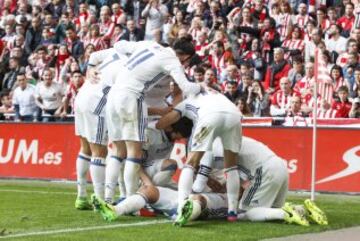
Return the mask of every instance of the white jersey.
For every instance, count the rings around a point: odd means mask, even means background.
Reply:
[[[261,167],[268,162],[272,158],[276,157],[276,154],[267,146],[261,142],[251,138],[243,136],[241,149],[240,152],[238,164],[241,171],[248,175],[251,180],[255,176],[256,170]]]
[[[88,81],[87,80],[80,90],[76,98],[77,100],[78,107],[82,109],[86,109],[97,115],[104,115],[104,107],[107,101],[107,95],[111,87],[114,83],[116,79],[117,75],[122,74],[122,67],[127,59],[127,57],[118,53],[114,48],[104,50],[95,52],[91,54],[89,61],[89,66],[96,66],[99,72],[100,78],[99,83],[93,84]]]
[[[150,107],[164,108],[168,106],[165,100],[167,95],[170,93],[170,83],[173,79],[172,80],[171,76],[167,76],[160,81],[150,90],[145,94],[145,102],[149,108]]]
[[[119,75],[114,86],[115,90],[128,90],[140,95],[144,94],[154,87],[161,80],[169,75],[173,78],[185,95],[199,93],[201,89],[199,85],[188,81],[186,77],[182,66],[174,51],[170,48],[166,48],[155,42],[150,41],[130,42],[123,40],[115,43],[114,47],[119,53],[130,56],[125,65],[126,71],[124,74]]]
[[[173,148],[173,143],[169,141],[168,137],[165,135],[164,131],[156,129],[155,127],[151,127],[149,126],[146,130],[146,141],[143,147],[143,149],[145,153],[145,159],[144,166],[148,166],[152,165],[154,161],[159,160],[166,159],[170,158],[170,155]]]
[[[218,113],[222,112],[227,113],[239,113],[239,112],[235,105],[222,94],[215,93],[208,93],[206,94],[199,94],[195,96],[191,96],[186,99],[177,105],[174,109],[180,112],[182,116],[186,116],[194,122],[194,126],[197,121],[205,116],[210,113]]]

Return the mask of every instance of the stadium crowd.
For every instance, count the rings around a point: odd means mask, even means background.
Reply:
[[[73,113],[74,99],[85,78],[89,57],[92,52],[112,47],[119,40],[137,41],[152,40],[171,46],[175,39],[182,37],[191,38],[202,61],[201,64],[185,70],[189,78],[195,82],[202,82],[221,92],[237,105],[243,116],[261,117],[266,116],[281,117],[292,116],[311,117],[314,106],[318,106],[317,117],[322,118],[360,118],[360,3],[356,0],[288,0],[144,0],[0,0],[0,87],[1,95],[0,114],[2,119],[21,121],[45,121],[64,120]],[[325,73],[329,78],[320,79],[318,87],[318,99],[313,98],[315,64],[314,57],[316,47],[321,50],[320,57],[325,66]],[[177,91],[176,85],[172,82],[167,100],[171,106]]]

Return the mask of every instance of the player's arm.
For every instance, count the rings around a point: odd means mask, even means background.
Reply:
[[[109,49],[107,49],[94,52],[90,55],[88,65],[90,67],[94,67],[102,63],[113,51],[113,49],[111,48]]]
[[[183,94],[187,96],[187,95],[192,94],[194,95],[199,93],[203,90],[200,84],[196,83],[189,82],[184,72],[184,70],[180,62],[175,56],[171,56],[171,58],[165,58],[163,59],[164,63],[163,66],[165,70],[174,80],[178,85],[181,90],[182,90]]]
[[[155,184],[152,183],[152,180],[150,178],[145,172],[143,168],[144,167],[140,167],[139,173],[141,181],[142,181],[143,185],[147,186],[150,185],[150,186]]]
[[[181,114],[179,110],[175,109],[170,112],[162,117],[156,124],[156,128],[159,129],[165,129],[175,123],[181,118]]]
[[[120,40],[114,44],[114,48],[118,53],[123,55],[127,55],[127,56],[133,53],[140,44],[138,45],[139,42],[132,42],[124,40]]]

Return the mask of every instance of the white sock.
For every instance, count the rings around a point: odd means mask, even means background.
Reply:
[[[237,213],[238,202],[240,186],[240,181],[239,174],[237,168],[237,166],[233,167],[232,167],[225,170],[226,178],[226,183],[228,202],[228,211]]]
[[[186,198],[188,198],[191,192],[192,186],[193,185],[194,169],[192,166],[186,165],[185,165],[182,170],[179,180],[178,187],[178,208],[181,208],[183,203]]]
[[[212,170],[212,168],[205,165],[200,165],[200,167],[192,188],[193,191],[197,193],[199,193],[203,192],[203,191],[207,185],[208,177],[210,174]]]
[[[144,207],[147,202],[145,198],[141,195],[139,194],[135,194],[133,195],[128,197],[117,205],[115,207],[115,211],[119,216],[136,212],[137,211]]]
[[[94,190],[95,195],[100,198],[103,199],[104,199],[105,179],[105,160],[104,158],[96,157],[92,157],[91,160],[90,170],[90,174],[92,179]]]
[[[279,208],[267,208],[260,207],[256,208],[253,208],[249,210],[244,213],[238,215],[238,219],[254,221],[259,221],[278,220],[284,220],[285,215],[285,211]]]
[[[115,195],[115,192],[118,181],[120,170],[120,168],[124,160],[120,158],[115,156],[110,156],[107,161],[106,165],[105,186],[105,201],[110,202],[110,204],[113,200]]]
[[[119,176],[118,181],[119,186],[120,198],[125,198],[126,196],[126,190],[124,178],[124,173],[125,161],[123,161],[120,166]]]
[[[134,194],[135,194],[139,186],[139,172],[141,160],[139,159],[131,158],[127,158],[125,163],[124,174],[124,178],[126,190],[126,196],[129,197]]]
[[[77,189],[78,193],[77,196],[80,197],[87,197],[86,184],[87,186],[87,174],[89,169],[91,158],[91,157],[84,154],[80,152],[76,160],[76,164],[77,182]]]
[[[199,200],[194,200],[193,203],[193,208],[192,213],[189,219],[190,221],[192,220],[196,220],[200,215],[202,210],[201,209],[201,205]]]

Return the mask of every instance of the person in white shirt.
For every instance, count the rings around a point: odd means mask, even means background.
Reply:
[[[339,25],[335,24],[331,24],[328,31],[328,36],[325,40],[326,49],[331,53],[334,52],[338,53],[337,54],[336,58],[337,57],[341,54],[346,51],[347,41],[348,40],[340,35],[341,31],[341,27]]]
[[[17,80],[18,86],[14,91],[13,95],[13,99],[12,101],[14,106],[15,112],[15,121],[33,121],[34,118],[37,110],[37,106],[35,102],[35,86],[28,84],[26,78],[25,73],[19,73],[17,76]]]
[[[64,95],[64,90],[63,86],[58,83],[53,81],[53,72],[49,69],[44,69],[42,76],[42,81],[36,85],[35,101],[38,106],[42,111],[42,115],[44,115],[43,120],[44,122],[56,120],[53,117],[57,111],[62,105],[62,99]]]
[[[235,105],[227,99],[224,95],[217,93],[204,93],[186,99],[175,107],[172,111],[159,120],[156,127],[160,129],[165,128],[180,119],[180,117],[186,116],[194,122],[192,137],[190,141],[190,152],[188,156],[186,164],[181,173],[179,181],[179,190],[178,201],[179,205],[178,212],[178,216],[180,219],[185,200],[189,197],[193,183],[194,173],[199,164],[201,159],[205,152],[211,150],[215,138],[220,137],[224,146],[226,182],[228,201],[228,221],[236,221],[240,185],[239,176],[237,169],[237,158],[241,143],[241,116]],[[180,224],[180,220],[176,219],[175,224]]]
[[[115,44],[114,48],[122,54],[129,55],[129,59],[125,65],[125,70],[118,77],[114,85],[109,93],[108,103],[106,108],[109,130],[109,139],[114,143],[113,148],[117,151],[126,148],[127,157],[125,165],[124,177],[127,195],[128,196],[136,192],[139,178],[139,168],[143,158],[141,149],[145,138],[145,130],[147,123],[147,109],[144,103],[144,97],[151,89],[170,75],[182,90],[185,95],[196,94],[200,92],[203,88],[198,84],[189,82],[185,75],[183,65],[189,65],[194,56],[196,56],[193,44],[188,39],[179,39],[172,48],[166,48],[155,42],[147,41],[134,42],[120,41]]]
[[[75,134],[80,137],[81,148],[76,162],[77,166],[78,195],[74,205],[79,210],[92,208],[87,199],[86,186],[87,180],[86,175],[90,167],[90,173],[93,183],[95,195],[104,199],[105,187],[105,178],[106,174],[105,161],[107,154],[107,147],[108,141],[105,108],[107,101],[107,95],[117,76],[121,72],[122,66],[128,58],[118,53],[114,48],[104,50],[95,52],[91,54],[89,59],[87,79],[78,93],[76,97],[74,106],[75,112]],[[116,153],[112,152],[107,162],[108,168],[115,170],[120,168],[117,166],[122,164],[122,160],[126,157],[126,153]]]

